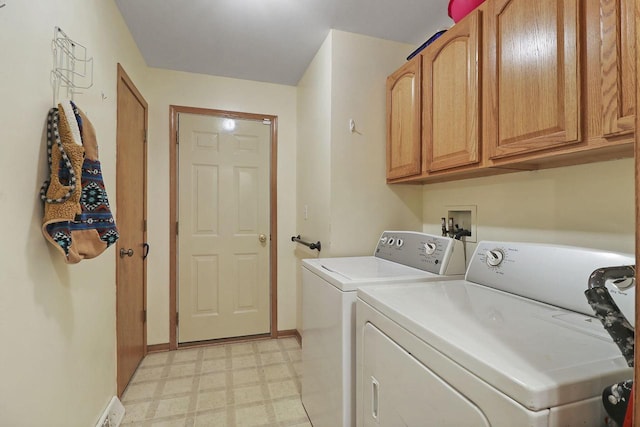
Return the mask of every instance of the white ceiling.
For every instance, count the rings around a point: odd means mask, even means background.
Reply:
[[[154,67],[289,85],[296,85],[330,30],[336,29],[419,46],[438,30],[449,27],[454,23],[447,15],[448,0],[172,0],[115,0],[147,64]]]

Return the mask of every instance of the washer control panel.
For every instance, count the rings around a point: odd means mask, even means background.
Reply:
[[[437,274],[462,275],[465,271],[463,248],[460,241],[446,237],[432,235],[424,233],[405,231],[384,231],[379,239],[374,256],[394,262]]]

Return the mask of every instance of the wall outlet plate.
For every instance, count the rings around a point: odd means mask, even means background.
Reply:
[[[453,218],[453,223],[455,227],[456,223],[460,228],[466,229],[471,231],[471,236],[466,236],[464,241],[468,242],[477,243],[478,240],[477,235],[477,224],[476,220],[477,210],[477,205],[458,205],[454,206],[446,206],[447,212],[447,223],[449,218]]]
[[[119,427],[124,417],[125,413],[125,409],[120,401],[117,396],[113,396],[111,400],[105,409],[98,422],[95,427]]]

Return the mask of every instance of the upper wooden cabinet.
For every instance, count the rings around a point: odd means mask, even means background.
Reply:
[[[481,27],[481,10],[476,10],[444,34],[423,53],[423,130],[422,135],[425,152],[426,173],[430,173],[478,163],[480,161],[481,139],[480,127],[481,121],[481,93],[479,82],[481,59],[480,53]]]
[[[515,171],[558,167],[633,156],[635,124],[635,89],[636,81],[634,0],[486,0],[480,7],[459,22],[421,52],[422,58],[419,63],[414,59],[388,78],[388,142],[387,173],[388,182],[439,182]],[[417,115],[422,108],[422,129]],[[422,132],[422,150],[418,136]]]
[[[635,125],[635,61],[634,0],[600,0],[600,6],[602,47],[601,52],[602,96],[603,133],[604,137],[628,134],[633,132]]]
[[[487,48],[488,109],[487,118],[489,124],[488,141],[489,159],[496,159],[580,142],[581,131],[580,112],[579,15],[578,0],[494,0],[489,3],[487,22],[488,27]]]
[[[421,58],[417,56],[387,78],[387,169],[387,179],[403,178],[421,174],[422,165],[421,120]]]

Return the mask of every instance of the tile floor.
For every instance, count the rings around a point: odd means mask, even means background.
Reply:
[[[122,397],[126,411],[122,427],[134,427],[267,426],[311,426],[300,399],[300,346],[295,338],[278,339],[227,344],[150,354],[142,362]]]

